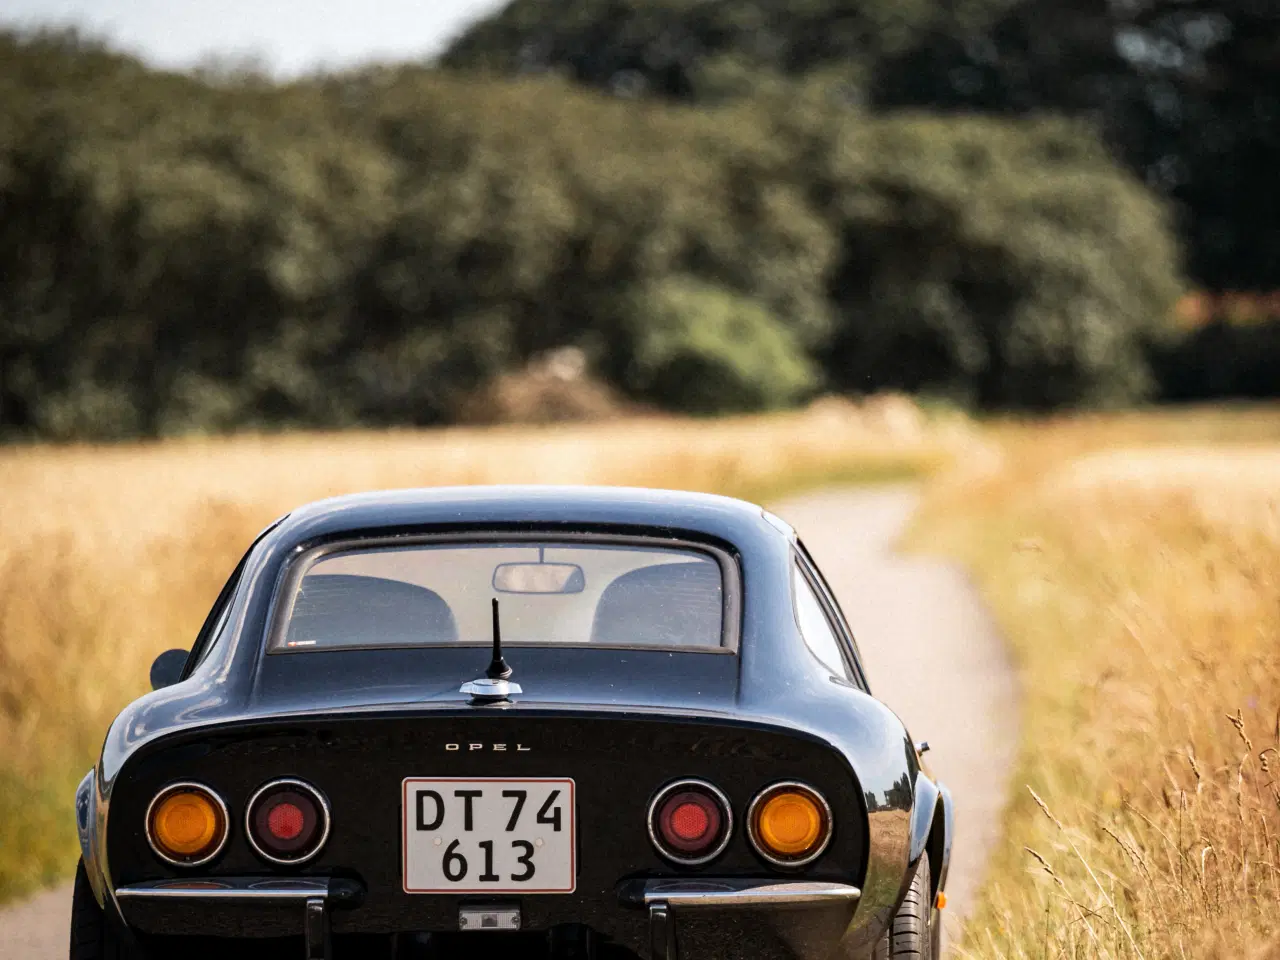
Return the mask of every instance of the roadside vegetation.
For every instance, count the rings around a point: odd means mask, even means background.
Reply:
[[[210,77],[161,72],[77,38],[0,34],[0,440],[96,440],[266,429],[457,424],[493,382],[565,348],[580,352],[591,375],[628,400],[671,412],[722,414],[796,407],[825,392],[925,391],[988,409],[1124,405],[1156,391],[1145,343],[1161,337],[1183,284],[1170,211],[1112,158],[1086,122],[1052,115],[1014,119],[869,112],[803,83],[716,105],[633,101],[545,76],[502,78],[406,64],[279,84],[248,76]]]
[[[1280,414],[1275,411],[1156,414],[992,427],[1004,453],[1000,465],[939,478],[917,528],[917,545],[948,552],[972,570],[1012,645],[1022,685],[1021,750],[1005,826],[978,909],[964,932],[961,955],[988,958],[1204,958],[1275,957],[1280,941],[1280,628]]]
[[[926,416],[906,398],[884,397],[858,405],[831,399],[794,413],[724,420],[634,419],[589,426],[266,436],[110,446],[0,448],[0,700],[0,902],[69,875],[76,862],[73,801],[75,784],[93,762],[111,719],[126,702],[146,691],[149,662],[163,649],[188,646],[223,581],[258,530],[299,503],[331,495],[375,488],[506,482],[595,483],[700,489],[767,501],[789,490],[821,482],[900,478],[930,472],[949,460],[981,458],[986,447],[968,420],[942,412]]]
[[[1022,684],[1022,752],[1002,840],[961,945],[963,955],[992,958],[1253,956],[1280,933],[1272,906],[1280,895],[1280,518],[1280,411],[1205,409],[984,424],[888,396],[859,405],[828,399],[801,412],[713,421],[634,417],[596,425],[237,437],[118,446],[10,447],[0,455],[0,789],[0,900],[64,877],[76,858],[69,799],[117,709],[145,689],[149,661],[162,649],[187,644],[226,573],[257,530],[295,503],[364,488],[513,481],[621,483],[715,490],[765,500],[813,483],[929,476],[928,497],[917,527],[918,546],[954,555],[974,573],[1010,641]]]

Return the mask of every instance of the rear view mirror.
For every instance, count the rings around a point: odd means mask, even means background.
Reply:
[[[188,651],[180,649],[171,649],[162,653],[154,660],[150,670],[150,681],[153,691],[178,683],[181,679],[188,657]]]
[[[492,583],[494,589],[501,593],[524,594],[574,594],[582,592],[585,587],[585,576],[581,567],[575,564],[549,563],[505,563],[497,566],[494,571]]]

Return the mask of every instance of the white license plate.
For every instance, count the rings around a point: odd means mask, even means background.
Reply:
[[[572,893],[576,886],[576,833],[574,783],[573,779],[456,778],[405,778],[402,787],[403,887],[406,893]]]

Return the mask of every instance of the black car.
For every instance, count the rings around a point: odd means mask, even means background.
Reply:
[[[79,960],[223,956],[412,958],[492,954],[563,958],[831,958],[935,955],[953,828],[951,796],[927,772],[902,722],[870,694],[852,635],[827,585],[790,526],[755,505],[716,496],[617,488],[479,487],[358,494],[304,506],[273,524],[256,540],[223,589],[190,651],[162,653],[151,669],[154,690],[121,712],[76,796],[82,859],[75,888],[70,954]]]

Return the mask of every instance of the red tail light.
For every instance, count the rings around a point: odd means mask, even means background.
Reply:
[[[649,834],[656,848],[667,859],[686,865],[696,865],[708,862],[723,851],[730,838],[732,823],[731,809],[723,793],[710,784],[699,780],[682,780],[665,786],[654,798],[649,807]]]
[[[266,821],[267,832],[276,840],[282,842],[292,841],[302,836],[308,828],[308,821],[315,821],[314,811],[308,811],[287,800],[281,800],[274,805],[267,808]]]
[[[263,786],[251,797],[246,814],[246,832],[255,851],[266,860],[276,864],[291,865],[303,863],[317,854],[327,839],[330,827],[329,805],[317,789],[302,781],[289,779],[274,781]]]

